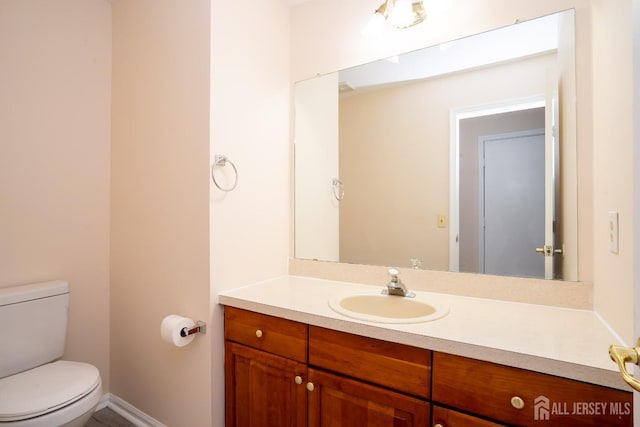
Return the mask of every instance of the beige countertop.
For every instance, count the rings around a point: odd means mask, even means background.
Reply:
[[[285,276],[219,293],[219,303],[305,323],[360,335],[473,358],[607,386],[629,391],[629,387],[622,380],[613,361],[608,357],[609,344],[621,344],[618,338],[594,311],[530,304],[418,291],[419,297],[449,306],[449,313],[444,317],[430,322],[413,324],[396,324],[376,323],[354,319],[337,313],[330,308],[328,302],[331,297],[344,293],[377,291],[375,286],[295,276]]]

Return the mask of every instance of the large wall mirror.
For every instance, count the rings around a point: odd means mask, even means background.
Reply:
[[[295,257],[301,259],[568,280],[578,280],[575,56],[575,14],[569,10],[458,40],[302,81],[295,84]]]

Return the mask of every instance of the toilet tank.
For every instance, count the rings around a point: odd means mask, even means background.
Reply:
[[[8,376],[44,364],[62,357],[64,350],[68,313],[69,297],[68,283],[63,281],[50,281],[26,285],[0,288],[0,378]]]

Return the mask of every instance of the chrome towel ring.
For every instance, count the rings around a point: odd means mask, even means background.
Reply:
[[[337,178],[333,178],[331,184],[334,198],[338,201],[342,201],[344,198],[344,184]]]
[[[233,162],[223,155],[216,154],[214,160],[211,170],[211,177],[213,182],[216,187],[222,191],[228,192],[232,191],[236,188],[238,181],[238,172],[236,167]],[[229,187],[222,187],[216,180],[215,176],[216,166],[224,167],[228,163],[233,168],[234,176],[233,184]]]

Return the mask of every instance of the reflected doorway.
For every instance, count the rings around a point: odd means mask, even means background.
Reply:
[[[477,229],[479,245],[477,249],[478,257],[477,272],[486,274],[503,275],[519,275],[530,277],[545,278],[545,259],[533,250],[545,239],[545,217],[544,213],[545,193],[545,137],[544,128],[540,129],[479,137],[478,146],[479,173],[478,178],[478,220]],[[474,271],[472,267],[464,265],[463,260],[474,258],[472,254],[466,254],[464,249],[473,253],[473,247],[463,244],[461,251],[461,271]],[[464,242],[467,233],[473,233],[472,227],[461,227],[460,239]],[[461,208],[464,213],[465,207],[462,203]]]
[[[544,258],[535,252],[536,247],[543,245],[545,240],[545,171],[545,98],[541,96],[490,107],[478,107],[452,112],[452,139],[452,151],[451,180],[452,184],[451,203],[450,267],[452,271],[533,277],[545,277]],[[486,153],[491,156],[491,167],[490,176],[485,174]],[[528,169],[529,178],[521,176],[528,159],[534,159]],[[516,188],[521,188],[511,194],[499,194]],[[520,201],[513,201],[513,195],[524,196]],[[529,185],[532,180],[541,183],[537,187]],[[538,207],[535,214],[531,213],[534,205]]]

